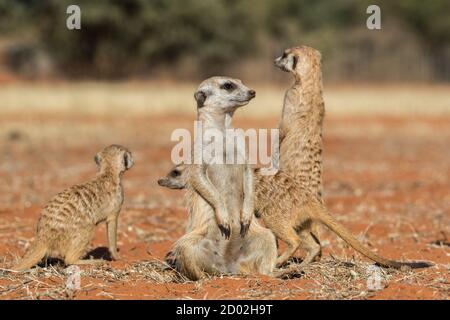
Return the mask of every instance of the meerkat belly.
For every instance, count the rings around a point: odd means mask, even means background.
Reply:
[[[242,208],[244,195],[243,193],[244,165],[214,165],[207,172],[209,178],[225,201],[228,211],[231,216],[231,220],[234,227],[239,226],[239,219]]]

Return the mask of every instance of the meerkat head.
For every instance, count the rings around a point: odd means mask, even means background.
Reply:
[[[194,97],[197,102],[197,106],[199,110],[204,109],[204,110],[229,112],[234,110],[239,107],[246,105],[249,101],[255,97],[256,93],[255,91],[250,89],[243,84],[241,80],[227,77],[211,77],[201,83],[194,95]]]
[[[172,189],[183,189],[186,187],[187,183],[187,177],[186,170],[187,166],[184,164],[180,164],[172,168],[166,176],[158,180],[158,184],[163,187],[166,187]]]
[[[121,173],[129,169],[133,166],[133,158],[131,152],[126,148],[119,145],[112,145],[103,149],[98,153],[96,155],[94,159],[100,170],[100,171],[104,171],[104,169],[108,168],[112,169],[116,172]]]
[[[313,48],[306,46],[300,46],[287,49],[284,51],[282,56],[276,58],[274,62],[275,66],[286,72],[290,72],[294,74],[294,76],[300,76],[308,74],[313,68],[320,67],[321,59],[321,55],[319,51]]]

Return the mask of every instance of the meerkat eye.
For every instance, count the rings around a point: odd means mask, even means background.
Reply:
[[[180,171],[174,170],[170,173],[171,178],[172,177],[177,177],[181,175]]]
[[[224,83],[221,87],[223,89],[228,90],[226,91],[231,91],[235,89],[236,85],[235,87],[235,84],[230,82],[228,82]]]
[[[283,52],[282,59],[285,59],[287,57],[287,53],[285,52]]]

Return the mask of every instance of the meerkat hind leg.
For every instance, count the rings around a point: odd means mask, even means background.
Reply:
[[[251,223],[249,232],[244,240],[242,255],[239,260],[240,266],[240,273],[246,274],[257,273],[268,275],[272,273],[276,265],[277,252],[276,243],[276,239],[271,231],[258,225],[257,222],[253,221]]]
[[[106,262],[106,260],[100,259],[84,259],[80,258],[84,255],[85,250],[75,250],[77,251],[72,251],[67,254],[64,260],[65,264],[68,265],[90,265],[101,264]]]
[[[106,261],[102,259],[82,259],[82,258],[86,253],[87,244],[86,246],[81,245],[83,246],[81,246],[77,248],[73,248],[69,249],[65,256],[64,261],[66,265],[74,265],[81,264],[79,265],[94,264],[98,264],[105,263]]]
[[[283,265],[298,249],[301,244],[300,242],[300,238],[296,231],[292,228],[288,227],[287,229],[282,232],[277,232],[276,234],[277,238],[278,238],[287,244],[288,248],[278,257],[276,263],[277,267],[279,267]]]
[[[321,246],[317,242],[314,235],[310,232],[312,231],[308,229],[303,229],[298,232],[301,240],[301,245],[306,252],[306,256],[305,257],[299,266],[299,268],[301,268],[314,261],[321,253]]]
[[[303,229],[298,232],[300,239],[300,243],[302,247],[306,252],[306,256],[300,264],[294,264],[290,265],[287,269],[282,270],[273,273],[273,276],[281,278],[291,277],[293,273],[299,274],[305,266],[314,261],[321,251],[320,246],[316,241],[311,231],[308,227],[307,229]]]

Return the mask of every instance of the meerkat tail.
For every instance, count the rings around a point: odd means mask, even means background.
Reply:
[[[359,241],[342,225],[333,218],[325,208],[319,207],[316,211],[316,216],[320,222],[321,222],[334,232],[345,241],[354,249],[360,253],[381,265],[385,267],[390,267],[398,269],[404,266],[415,268],[425,268],[433,266],[433,263],[419,261],[417,262],[400,262],[386,259],[376,254],[367,247],[365,246]]]
[[[36,243],[33,243],[20,262],[13,267],[12,269],[16,271],[23,271],[29,269],[38,263],[43,259],[46,254],[46,246],[41,243],[40,243],[34,242]]]

